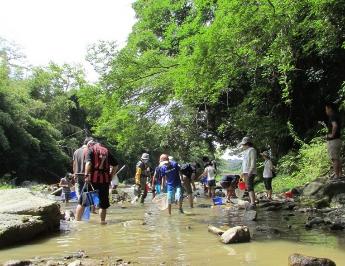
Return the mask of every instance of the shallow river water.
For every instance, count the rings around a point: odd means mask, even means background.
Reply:
[[[123,207],[113,206],[109,209],[107,226],[98,225],[98,216],[94,214],[89,222],[72,223],[70,232],[60,233],[48,238],[37,240],[27,244],[0,250],[0,262],[15,258],[16,259],[34,258],[35,256],[46,257],[62,257],[82,249],[91,257],[113,257],[145,265],[158,265],[162,263],[166,265],[257,265],[268,266],[287,265],[289,255],[293,253],[301,253],[306,255],[331,258],[338,266],[345,265],[345,232],[333,234],[316,230],[307,231],[303,228],[304,216],[298,213],[294,216],[288,216],[289,213],[271,212],[258,212],[258,222],[248,222],[242,220],[243,212],[234,212],[221,206],[213,208],[193,208],[185,207],[186,214],[179,214],[175,207],[170,218],[166,211],[162,212],[153,203],[148,203],[143,206],[139,205],[133,206],[129,204]],[[253,239],[250,243],[227,245],[221,244],[216,236],[208,232],[207,227],[208,223],[219,227],[225,224],[230,226],[245,224],[249,226],[253,235]],[[281,231],[278,235],[258,232],[254,229],[258,226],[269,225]],[[201,203],[210,203],[205,200],[199,200],[196,206]],[[287,225],[293,226],[290,230]]]

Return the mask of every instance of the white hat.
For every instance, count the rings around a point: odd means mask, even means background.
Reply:
[[[239,144],[241,145],[245,145],[252,142],[250,138],[251,137],[245,137],[241,140],[243,141]]]
[[[141,157],[142,160],[149,160],[149,154],[147,153],[143,153]]]

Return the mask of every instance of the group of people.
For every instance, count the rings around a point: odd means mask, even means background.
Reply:
[[[166,154],[161,154],[158,164],[152,176],[149,165],[150,157],[148,153],[144,153],[136,166],[135,181],[135,193],[141,203],[144,203],[146,197],[149,189],[148,180],[152,190],[153,197],[162,192],[167,193],[168,207],[168,213],[171,214],[172,204],[178,203],[180,213],[183,213],[183,193],[187,194],[190,207],[193,208],[193,193],[196,189],[194,181],[199,180],[204,180],[205,190],[210,198],[215,197],[216,179],[215,180],[217,168],[214,161],[210,161],[207,157],[203,158],[204,167],[201,175],[197,177],[197,167],[201,166],[196,163],[188,163],[180,165],[171,157]],[[76,220],[81,220],[82,215],[85,207],[85,198],[82,194],[90,189],[99,191],[99,212],[101,224],[106,224],[106,210],[110,207],[109,198],[109,185],[111,189],[111,181],[118,168],[118,163],[106,147],[92,138],[86,138],[82,146],[74,152],[73,159],[73,175],[62,178],[60,182],[63,191],[64,199],[67,203],[73,178],[75,184],[78,201],[78,205],[76,211]],[[243,137],[241,144],[244,149],[241,175],[227,175],[223,177],[220,183],[223,188],[227,190],[227,199],[229,200],[236,195],[234,193],[240,179],[244,180],[249,196],[251,210],[256,207],[256,200],[254,190],[254,180],[257,174],[257,152],[250,137]],[[334,173],[334,177],[338,178],[342,176],[342,170],[340,157],[342,144],[340,139],[341,133],[340,129],[341,127],[339,116],[334,104],[328,103],[326,106],[326,113],[329,118],[328,133],[326,138],[329,155],[333,163]],[[264,165],[263,178],[268,200],[272,199],[272,180],[275,174],[275,169],[271,160],[269,152],[266,151],[261,154],[264,160]]]

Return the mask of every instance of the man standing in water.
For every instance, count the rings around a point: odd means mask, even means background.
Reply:
[[[342,146],[342,142],[340,138],[341,136],[341,125],[339,115],[336,107],[334,103],[330,102],[331,103],[326,103],[325,108],[325,112],[329,119],[328,128],[328,133],[326,138],[327,140],[327,145],[329,156],[332,161],[335,174],[334,178],[338,178],[342,177],[341,151]]]
[[[148,153],[143,153],[141,157],[141,160],[137,163],[136,168],[135,180],[136,188],[138,192],[138,197],[140,198],[140,202],[143,204],[148,192],[146,184],[149,176],[149,174],[147,170],[148,169],[149,155]]]
[[[182,207],[183,197],[182,192],[181,181],[180,168],[178,164],[174,161],[169,161],[169,159],[167,155],[163,153],[160,157],[161,167],[162,185],[166,185],[167,189],[168,207],[168,212],[170,216],[171,214],[172,203],[176,200],[178,200],[179,204],[179,211],[180,213],[184,213]],[[177,195],[177,199],[175,199],[175,195]]]
[[[249,193],[250,203],[250,209],[255,209],[256,206],[255,203],[254,180],[257,173],[256,163],[257,159],[257,153],[250,138],[245,136],[242,140],[241,144],[244,149],[244,155],[242,165],[242,173],[244,176],[247,187]]]
[[[76,191],[78,200],[81,194],[83,192],[81,191],[84,185],[85,181],[85,159],[87,151],[87,143],[92,140],[94,140],[90,137],[86,137],[84,141],[83,145],[73,153],[73,173],[75,184]]]
[[[106,210],[110,207],[109,198],[109,185],[113,174],[117,171],[118,165],[117,161],[105,147],[101,144],[94,141],[89,141],[87,147],[88,145],[88,150],[86,155],[85,176],[85,183],[91,183],[94,189],[99,191],[99,213],[101,221],[101,224],[106,224]],[[82,204],[82,196],[76,211],[76,217],[77,221],[80,221],[84,210],[84,206]],[[110,173],[110,168],[112,170]]]

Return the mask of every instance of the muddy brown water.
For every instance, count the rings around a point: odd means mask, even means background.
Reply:
[[[22,245],[0,250],[0,262],[12,259],[25,259],[38,257],[62,257],[82,249],[91,257],[103,258],[108,256],[146,265],[155,265],[164,263],[166,265],[247,265],[268,266],[287,265],[289,255],[296,252],[311,256],[326,257],[335,261],[338,266],[345,265],[345,232],[338,232],[337,234],[315,230],[306,231],[303,226],[306,217],[302,214],[290,212],[263,212],[258,210],[258,222],[243,222],[243,211],[235,212],[228,208],[217,206],[213,208],[193,208],[185,207],[186,214],[179,214],[177,209],[173,208],[173,213],[170,218],[166,211],[160,211],[155,204],[147,203],[143,206],[127,204],[122,208],[118,206],[113,206],[109,209],[107,226],[98,225],[98,216],[94,214],[89,222],[74,222],[69,225],[71,231],[62,233]],[[254,238],[250,243],[227,245],[220,243],[217,237],[206,230],[209,223],[216,226],[245,224],[249,226]],[[260,232],[255,229],[258,225],[274,227],[277,232]],[[205,199],[199,199],[197,205],[211,203]],[[74,208],[73,203],[67,208]],[[290,230],[287,225],[291,225]]]

